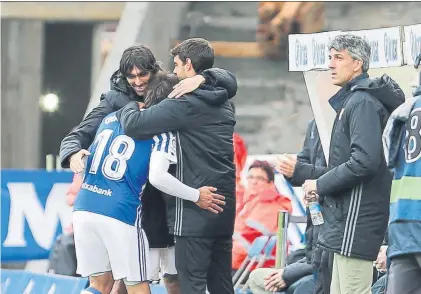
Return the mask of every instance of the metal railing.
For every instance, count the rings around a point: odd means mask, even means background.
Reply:
[[[299,224],[307,222],[307,216],[298,216],[290,215],[286,210],[280,210],[278,213],[278,223],[277,240],[276,253],[275,268],[281,268],[285,267],[286,259],[287,255],[288,233],[288,228],[290,223],[294,223]]]

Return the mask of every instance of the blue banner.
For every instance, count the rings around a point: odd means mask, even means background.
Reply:
[[[48,172],[44,170],[1,170],[1,239],[2,243],[1,254],[1,261],[24,261],[38,259],[47,259],[51,249],[57,236],[63,232],[63,229],[70,225],[72,217],[72,209],[66,204],[66,194],[73,177],[72,172],[62,171],[58,171]]]

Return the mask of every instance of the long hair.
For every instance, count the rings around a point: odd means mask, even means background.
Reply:
[[[162,72],[158,72],[149,80],[144,101],[146,108],[157,104],[163,100],[168,97],[168,95],[172,92],[173,88],[179,81],[176,75],[168,73]]]

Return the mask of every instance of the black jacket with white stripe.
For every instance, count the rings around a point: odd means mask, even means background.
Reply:
[[[345,256],[372,261],[376,258],[387,228],[389,212],[389,203],[391,188],[392,176],[385,162],[382,143],[382,133],[391,112],[404,102],[404,94],[397,84],[386,75],[377,79],[369,79],[368,74],[362,74],[351,81],[328,101],[337,113],[332,131],[327,172],[317,180],[317,192],[325,197],[322,205],[325,222],[319,234],[319,245],[326,250],[335,252]]]
[[[215,87],[204,86],[178,99],[166,99],[158,104],[140,112],[137,103],[132,102],[117,113],[124,130],[125,134],[136,139],[144,139],[159,133],[170,131],[175,131],[177,139],[177,156],[178,160],[175,174],[177,178],[187,185],[197,189],[203,186],[212,186],[218,188],[217,193],[225,196],[226,204],[222,213],[215,214],[200,208],[193,202],[166,195],[165,199],[167,206],[167,217],[170,233],[179,236],[204,236],[208,237],[221,236],[232,236],[233,232],[235,215],[235,168],[233,160],[233,136],[235,121],[233,110],[228,100],[229,96],[226,90]],[[232,85],[236,85],[235,77],[230,75]]]

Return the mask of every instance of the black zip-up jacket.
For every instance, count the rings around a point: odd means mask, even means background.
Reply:
[[[316,124],[314,119],[309,122],[303,148],[297,155],[297,161],[293,175],[290,181],[293,186],[301,186],[307,180],[312,179],[316,179],[322,174],[317,167],[322,167],[326,168],[326,162]],[[314,257],[314,251],[316,250],[319,230],[320,226],[313,226],[308,208],[306,210],[307,219],[306,232],[306,256],[308,264],[312,264]],[[321,196],[320,202],[323,201]]]
[[[307,179],[317,179],[317,177],[321,175],[324,169],[317,169],[317,167],[326,167],[326,163],[322,147],[315,120],[314,119],[309,122],[302,150],[297,155],[297,161],[292,178],[286,179],[294,186],[301,186]],[[290,285],[304,276],[311,275],[315,269],[313,263],[316,256],[318,234],[320,226],[313,226],[308,209],[306,211],[307,217],[306,234],[306,242],[305,255],[307,256],[296,263],[286,266],[283,273],[283,278],[287,285]]]
[[[79,125],[63,139],[60,148],[60,152],[61,164],[63,168],[69,167],[69,160],[71,155],[82,149],[88,149],[94,138],[97,130],[104,117],[109,114],[120,109],[131,101],[143,101],[143,97],[139,97],[132,89],[125,79],[123,79],[117,70],[112,76],[110,80],[110,90],[101,96],[99,105],[93,109]],[[174,238],[168,234],[169,230],[167,225],[167,221],[165,203],[161,192],[148,183],[143,192],[142,200],[144,211],[142,215],[142,226],[148,238],[150,248],[163,248],[174,245]],[[200,73],[206,78],[205,85],[224,88],[229,98],[235,96],[237,89],[237,85],[235,77],[229,72],[225,70],[217,68],[211,68]]]
[[[70,164],[69,162],[70,156],[82,149],[88,149],[92,142],[99,126],[105,116],[124,107],[129,101],[143,101],[143,97],[138,96],[127,82],[126,79],[121,77],[118,70],[112,76],[110,80],[110,91],[103,94],[101,96],[99,105],[92,110],[82,121],[79,125],[68,134],[61,142],[60,151],[61,167],[68,168]],[[216,87],[220,87],[226,90],[229,98],[234,97],[237,90],[237,85],[235,77],[229,72],[223,69],[216,68],[212,68],[201,72],[201,75],[205,77],[205,84]]]
[[[191,93],[176,99],[166,99],[158,104],[140,112],[137,103],[132,102],[116,113],[126,134],[135,139],[145,139],[157,134],[174,130],[177,140],[177,164],[176,177],[185,184],[194,188],[199,188],[203,186],[212,186],[218,188],[217,192],[225,197],[226,204],[222,213],[214,214],[198,207],[195,203],[170,196],[166,196],[168,225],[171,233],[177,236],[203,236],[207,237],[226,236],[232,236],[234,227],[235,209],[235,168],[233,160],[233,136],[235,121],[233,110],[228,100],[228,96],[225,90],[204,86]]]
[[[400,88],[391,78],[386,75],[376,79],[369,79],[368,74],[362,74],[351,81],[328,101],[337,113],[332,131],[329,155],[328,171],[317,180],[317,192],[325,197],[322,206],[325,222],[319,233],[319,243],[322,248],[345,256],[372,261],[376,259],[380,247],[388,224],[389,204],[392,176],[385,162],[382,143],[382,133],[391,112],[404,102],[404,94]]]

